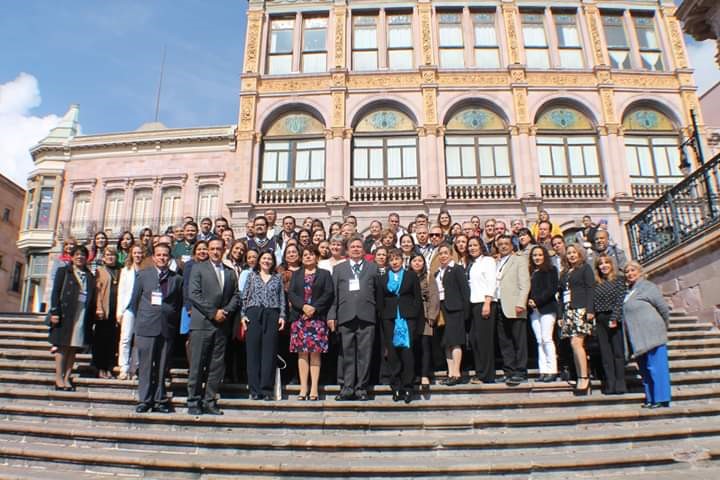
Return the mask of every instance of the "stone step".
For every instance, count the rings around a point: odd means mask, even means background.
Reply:
[[[369,452],[356,456],[343,452],[325,452],[320,462],[316,455],[296,455],[289,458],[287,452],[239,452],[235,455],[223,455],[212,452],[190,455],[171,452],[149,453],[109,448],[78,448],[53,442],[47,445],[7,441],[0,443],[0,457],[6,458],[108,466],[133,467],[152,477],[154,472],[187,474],[264,475],[347,478],[378,477],[404,477],[437,475],[457,477],[507,474],[511,475],[534,474],[538,472],[565,472],[569,474],[579,470],[589,471],[610,468],[674,464],[681,458],[698,454],[698,448],[702,450],[701,455],[708,460],[720,456],[720,440],[713,438],[698,442],[690,440],[679,441],[671,449],[661,441],[630,449],[609,448],[584,450],[576,447],[576,454],[570,455],[568,451],[548,452],[539,457],[509,453],[473,451],[460,455],[453,451],[440,449],[434,451],[430,462],[426,451],[412,456],[407,453],[400,456],[381,451]]]

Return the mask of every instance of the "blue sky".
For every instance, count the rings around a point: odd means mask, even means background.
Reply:
[[[15,0],[11,9],[6,7],[0,17],[0,43],[3,47],[0,62],[0,157],[12,160],[0,162],[0,171],[22,184],[32,164],[26,152],[67,109],[71,103],[80,103],[80,122],[84,134],[135,130],[143,123],[153,120],[155,100],[163,45],[168,47],[159,120],[169,127],[187,127],[236,123],[240,72],[245,32],[246,0],[71,0],[63,2],[55,0]],[[688,40],[688,48],[701,92],[719,80],[720,73],[714,61],[714,42],[696,43]],[[15,97],[19,105],[9,108],[7,98]]]

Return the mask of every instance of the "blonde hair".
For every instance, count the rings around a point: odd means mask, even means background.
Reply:
[[[594,262],[594,270],[596,283],[601,283],[607,281],[612,282],[616,279],[618,275],[618,271],[617,266],[613,258],[606,254],[607,253],[603,253],[598,255]],[[611,272],[606,276],[608,277],[603,277],[599,269],[600,261],[606,259],[612,267]]]
[[[570,248],[574,248],[577,252],[580,260],[577,264],[581,265],[586,262],[587,254],[584,248],[580,244],[576,243],[572,243],[566,246],[566,253],[562,260],[562,266],[564,271],[570,271],[571,266],[567,258],[567,253]]]
[[[632,266],[636,268],[638,270],[640,278],[644,278],[646,277],[646,273],[644,269],[641,264],[637,261],[636,260],[632,260],[627,263],[625,267],[625,271],[626,271],[628,267]]]

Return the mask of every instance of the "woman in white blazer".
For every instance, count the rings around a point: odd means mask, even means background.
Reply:
[[[121,327],[119,345],[118,365],[120,372],[118,379],[124,380],[130,378],[130,363],[132,343],[134,319],[134,315],[128,309],[134,285],[136,274],[140,269],[144,258],[144,250],[140,244],[135,244],[131,248],[123,269],[121,270],[118,288],[118,297],[116,315],[117,322]]]

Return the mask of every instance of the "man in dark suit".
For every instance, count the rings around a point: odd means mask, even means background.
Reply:
[[[153,257],[154,268],[147,268],[137,273],[128,310],[133,313],[135,318],[134,331],[139,361],[139,403],[135,412],[142,413],[152,410],[157,412],[168,413],[172,411],[165,390],[165,376],[173,342],[178,329],[182,302],[182,277],[169,269],[170,254],[171,250],[169,244],[161,243],[154,248]]]
[[[334,331],[337,327],[340,334],[343,354],[342,361],[343,387],[336,400],[368,399],[367,390],[374,337],[376,319],[375,294],[377,275],[377,268],[375,264],[364,260],[363,238],[356,234],[348,240],[348,261],[335,266],[333,272],[333,286],[335,293],[335,299],[327,315],[329,328]]]
[[[222,263],[222,257],[224,250],[224,241],[220,239],[212,239],[209,243],[209,261],[193,265],[189,279],[189,299],[192,306],[190,333],[190,368],[188,382],[188,413],[195,415],[206,413],[220,416],[223,412],[217,408],[216,397],[225,372],[225,352],[227,341],[231,333],[232,319],[240,307],[240,293],[238,289],[237,278],[233,270]]]

